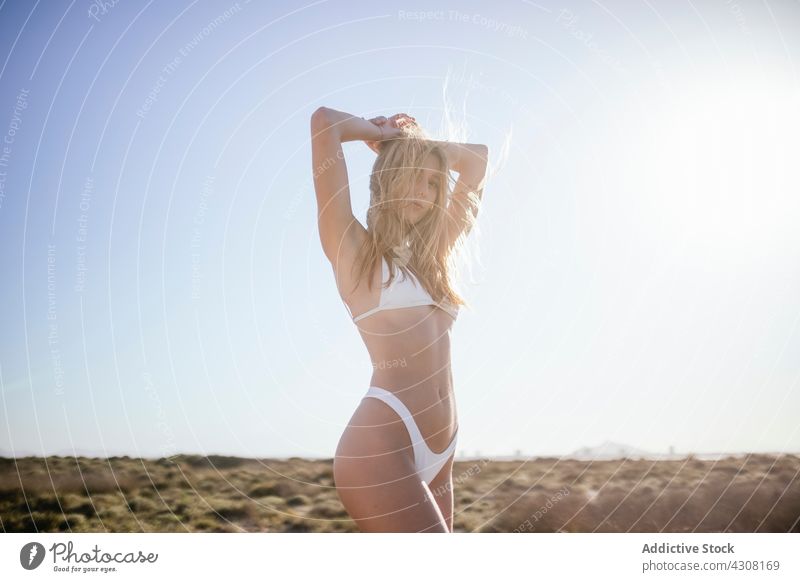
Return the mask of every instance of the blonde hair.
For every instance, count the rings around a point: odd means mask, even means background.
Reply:
[[[448,219],[447,210],[451,193],[451,180],[446,153],[440,145],[427,137],[418,126],[405,125],[401,137],[382,142],[380,152],[375,160],[370,178],[370,204],[367,214],[367,239],[359,250],[354,266],[358,283],[365,277],[371,290],[373,269],[377,267],[379,258],[383,257],[389,266],[389,284],[397,274],[396,265],[407,277],[409,268],[434,301],[466,306],[464,299],[454,290],[451,274],[454,270],[451,257],[464,243],[463,233],[469,232],[475,221],[473,212],[465,212],[464,220],[469,223],[458,239],[448,244],[444,239]],[[402,219],[401,208],[412,188],[424,161],[430,153],[438,159],[442,173],[434,202],[427,213],[415,223],[408,223]],[[468,204],[477,206],[479,201],[474,193],[468,193]]]

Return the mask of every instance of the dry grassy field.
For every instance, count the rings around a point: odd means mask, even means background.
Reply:
[[[453,474],[455,497],[454,530],[463,532],[800,532],[800,456],[758,454],[709,462],[692,457],[667,461],[632,460],[582,461],[541,457],[525,461],[470,460],[456,461]],[[340,505],[333,483],[331,460],[281,460],[182,455],[165,459],[48,457],[0,458],[0,523],[4,532],[242,532],[344,532],[357,530]]]

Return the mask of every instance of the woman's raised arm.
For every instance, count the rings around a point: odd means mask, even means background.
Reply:
[[[353,257],[363,238],[366,229],[354,218],[351,204],[347,170],[341,143],[346,141],[363,140],[380,140],[388,136],[390,132],[387,128],[380,128],[374,124],[361,118],[326,107],[320,107],[311,116],[312,169],[318,209],[318,226],[321,243],[326,257],[333,263],[344,254]]]
[[[447,233],[445,240],[448,245],[453,245],[460,235],[469,233],[470,226],[477,217],[482,196],[488,167],[488,146],[481,144],[477,144],[450,142],[437,142],[445,149],[449,167],[459,175],[453,190],[451,202],[448,208]]]

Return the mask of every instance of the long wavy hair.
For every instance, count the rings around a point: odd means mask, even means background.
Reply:
[[[428,137],[418,126],[407,125],[402,128],[403,136],[383,142],[370,176],[370,204],[367,214],[367,239],[359,251],[353,267],[359,282],[366,276],[368,288],[372,289],[372,272],[379,265],[378,258],[383,257],[389,266],[390,275],[386,286],[397,276],[397,267],[407,276],[410,269],[434,301],[466,306],[464,299],[454,290],[451,273],[455,270],[451,260],[454,252],[463,245],[463,235],[448,245],[444,239],[448,217],[447,210],[451,195],[451,178],[446,155],[442,147]],[[415,223],[404,221],[401,208],[407,201],[427,154],[432,154],[438,159],[441,175],[434,202],[424,216]],[[464,219],[469,222],[467,233],[474,225],[475,217],[468,211]],[[469,193],[469,203],[477,205],[478,200],[474,193]]]

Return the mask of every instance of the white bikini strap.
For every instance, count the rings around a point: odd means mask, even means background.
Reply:
[[[412,444],[416,447],[420,443],[426,444],[424,439],[410,411],[396,395],[389,391],[375,386],[369,388],[369,392],[373,392],[372,395],[377,396],[385,401],[399,414],[406,425],[412,440]]]

